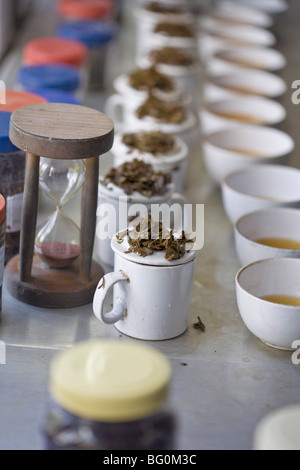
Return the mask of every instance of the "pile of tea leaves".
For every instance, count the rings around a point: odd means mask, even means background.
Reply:
[[[169,5],[165,5],[158,2],[151,2],[147,4],[143,7],[148,11],[150,11],[156,13],[168,13],[177,14],[182,13],[182,9],[179,7]]]
[[[126,195],[130,195],[137,192],[148,198],[155,195],[165,194],[167,189],[167,185],[171,183],[171,174],[167,173],[159,172],[154,171],[153,166],[137,159],[126,162],[119,166],[111,168],[101,181],[103,185],[107,186],[112,183],[118,187],[122,188]]]
[[[139,131],[141,132],[123,134],[122,138],[122,142],[131,149],[135,149],[142,153],[149,153],[155,156],[162,154],[168,155],[175,150],[176,144],[175,138],[173,135],[164,133],[160,131]]]
[[[171,123],[178,124],[183,122],[186,118],[186,110],[184,106],[182,106],[175,102],[161,100],[157,98],[150,94],[144,103],[136,110],[136,114],[139,119],[148,116],[160,121],[164,123]]]
[[[174,80],[156,70],[155,66],[151,66],[151,67],[143,69],[136,69],[129,73],[128,78],[130,86],[135,89],[139,91],[152,91],[156,89],[162,92],[170,92],[174,91],[176,87]]]
[[[193,28],[189,25],[170,22],[161,22],[156,25],[154,29],[155,34],[156,33],[160,33],[165,34],[171,37],[191,38],[195,38],[195,32]]]
[[[195,63],[195,59],[184,51],[183,48],[179,48],[166,46],[160,49],[151,51],[149,54],[151,60],[156,64],[162,64],[176,66],[190,66]]]
[[[190,251],[190,246],[188,249],[187,246],[193,244],[194,240],[187,238],[184,231],[181,232],[181,237],[175,237],[172,230],[165,229],[161,221],[154,221],[149,214],[148,219],[141,219],[135,228],[136,233],[134,237],[130,236],[130,227],[127,231],[127,237],[130,248],[124,253],[134,253],[144,257],[152,255],[154,253],[161,252],[165,253],[165,259],[168,261],[176,260],[181,258]],[[141,236],[137,236],[140,231]]]

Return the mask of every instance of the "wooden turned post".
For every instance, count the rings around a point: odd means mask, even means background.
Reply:
[[[21,230],[20,253],[9,261],[6,267],[6,281],[8,289],[15,298],[35,306],[54,308],[72,307],[92,302],[95,288],[103,274],[101,266],[92,259],[96,222],[96,215],[98,194],[99,157],[112,148],[114,134],[113,123],[106,115],[97,110],[77,105],[58,103],[44,103],[17,109],[11,116],[10,129],[10,139],[15,146],[26,151],[25,180]],[[41,156],[53,159],[62,159],[67,160],[82,159],[86,160],[86,173],[82,191],[81,214],[80,257],[71,265],[64,268],[48,268],[34,253],[38,204],[39,180],[39,162]]]

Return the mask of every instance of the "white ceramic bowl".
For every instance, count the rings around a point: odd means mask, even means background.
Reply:
[[[242,265],[246,265],[258,260],[263,259],[279,257],[289,257],[300,258],[300,210],[293,208],[271,208],[244,215],[238,220],[234,227],[235,248],[239,259]],[[287,244],[282,244],[286,240],[297,242],[294,248],[286,248]],[[272,244],[277,245],[277,241],[279,246],[271,246]]]
[[[234,224],[238,219],[244,215],[255,211],[273,207],[291,207],[300,208],[300,170],[296,168],[280,165],[256,165],[243,170],[238,171],[229,175],[223,180],[221,185],[224,210],[230,221]]]
[[[273,23],[272,17],[268,14],[258,9],[246,6],[238,3],[239,2],[228,0],[223,0],[215,6],[209,10],[210,14],[221,21],[234,21],[238,23],[246,24],[250,24],[261,27],[266,28],[270,27]]]
[[[268,72],[248,69],[247,71],[231,72],[219,75],[220,76],[210,77],[204,88],[204,101],[208,102],[225,98],[257,95],[271,98],[275,98],[280,96],[287,91],[287,86],[284,80],[275,74]]]
[[[300,287],[299,283],[300,275],[300,259],[292,258],[270,258],[272,259],[261,260],[247,265],[241,268],[238,272],[235,279],[237,304],[239,312],[243,321],[250,332],[266,344],[275,348],[289,350],[294,350],[293,343],[300,338],[300,305],[296,306],[277,303],[264,299],[261,297],[278,295],[283,296],[300,297]]]
[[[247,6],[254,8],[260,9],[261,11],[266,12],[270,14],[275,14],[283,12],[287,10],[288,8],[288,4],[286,0],[238,0],[238,3]]]
[[[294,146],[293,140],[289,135],[282,131],[271,127],[250,125],[242,125],[244,126],[229,127],[212,133],[206,136],[203,145],[203,156],[205,165],[208,172],[217,183],[221,183],[226,176],[236,171],[252,166],[258,166],[264,164],[286,164]]]
[[[278,50],[266,47],[259,47],[249,46],[245,47],[239,46],[241,47],[234,47],[225,49],[215,53],[207,65],[209,75],[216,75],[223,74],[227,72],[238,72],[244,70],[260,70],[272,72],[276,72],[284,68],[286,64],[286,59],[282,53]]]
[[[229,98],[205,103],[199,113],[201,126],[203,134],[207,134],[231,127],[235,127],[238,125],[252,124],[267,125],[275,125],[284,120],[286,116],[286,110],[281,104],[274,100],[256,96],[246,97]]]

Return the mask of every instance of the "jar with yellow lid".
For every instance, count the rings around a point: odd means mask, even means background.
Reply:
[[[59,353],[53,360],[50,371],[49,390],[50,399],[44,428],[45,448],[49,450],[168,450],[173,449],[176,424],[173,413],[168,409],[168,390],[171,377],[171,368],[167,358],[154,348],[129,341],[103,340],[90,340],[76,344],[73,348]]]
[[[1,319],[2,303],[2,288],[4,272],[5,249],[5,245],[6,223],[6,202],[4,197],[1,193],[0,196],[0,317]]]

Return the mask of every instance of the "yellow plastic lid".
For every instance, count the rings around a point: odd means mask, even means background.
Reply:
[[[171,368],[167,359],[156,349],[129,341],[101,340],[92,340],[76,344],[75,346],[58,354],[54,359],[51,365],[50,378],[50,393],[55,401],[66,410],[78,416],[98,421],[111,422],[129,421],[146,417],[159,410],[166,398],[171,375]]]

